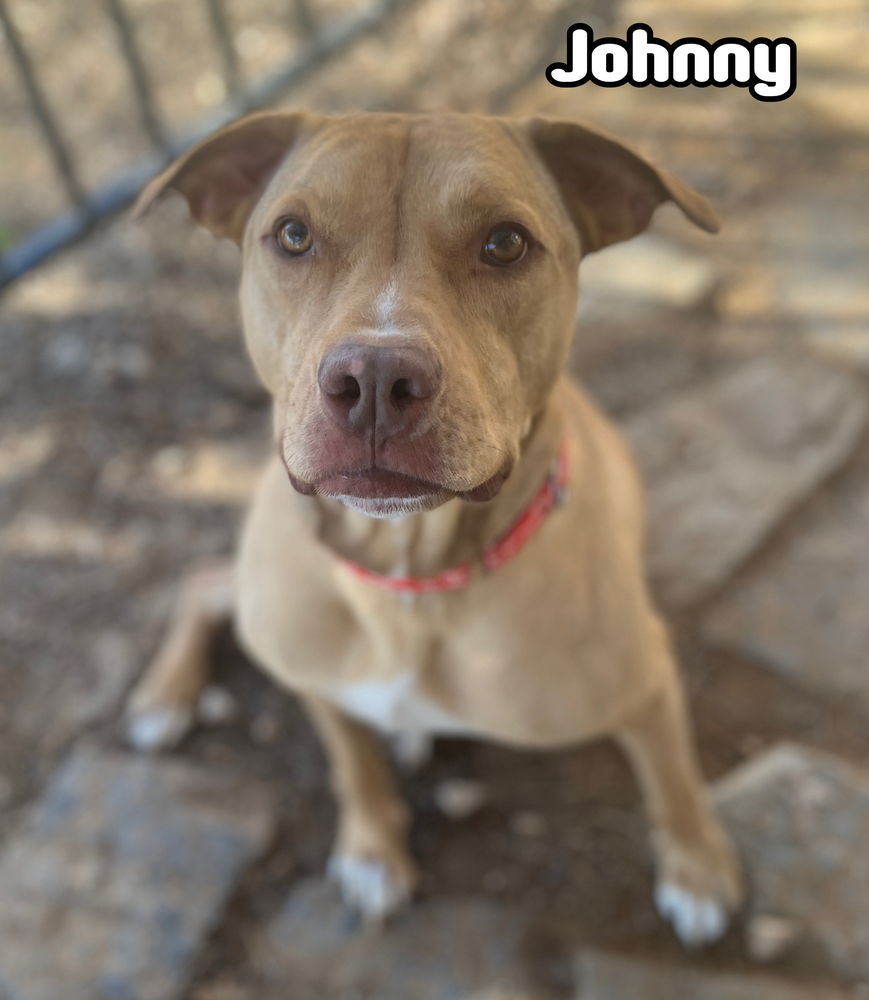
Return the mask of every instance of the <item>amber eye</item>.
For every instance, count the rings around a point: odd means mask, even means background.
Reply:
[[[500,265],[508,265],[516,263],[524,256],[527,248],[527,241],[523,234],[511,225],[500,225],[491,231],[486,240],[483,247],[483,256],[488,262]]]
[[[281,248],[289,253],[297,256],[306,253],[313,246],[313,238],[307,226],[299,220],[291,219],[281,223],[277,232],[277,240]]]

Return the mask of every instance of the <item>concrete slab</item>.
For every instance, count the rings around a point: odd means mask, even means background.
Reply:
[[[381,1000],[449,1000],[480,995],[530,996],[519,961],[527,928],[525,919],[518,913],[482,898],[421,900],[384,927],[363,928],[344,906],[335,887],[317,878],[302,882],[289,896],[282,912],[264,932],[255,951],[255,963],[266,984],[273,988],[292,981],[295,997],[316,1000],[348,996]]]
[[[869,519],[869,481],[838,489],[814,518],[783,547],[732,588],[709,612],[702,626],[702,635],[712,644],[733,649],[810,688],[833,695],[853,697],[869,708]]]
[[[129,757],[81,749],[67,758],[17,834],[5,845],[0,862],[0,999],[18,1000],[176,1000],[186,993],[194,960],[207,935],[215,928],[242,873],[269,845],[273,824],[268,795],[260,785],[177,761]]]
[[[649,574],[663,605],[673,608],[694,604],[724,582],[767,536],[774,526],[850,456],[867,420],[867,400],[859,378],[799,353],[770,354],[744,363],[711,382],[684,391],[628,419],[623,426],[646,482],[649,516]]]
[[[828,962],[832,972],[848,980],[869,978],[869,772],[833,755],[794,744],[781,743],[744,764],[714,785],[714,801],[746,864],[750,883],[749,915],[763,913],[799,920],[803,928],[802,945],[811,944]]]

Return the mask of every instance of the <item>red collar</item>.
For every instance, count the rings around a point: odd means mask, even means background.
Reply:
[[[484,548],[479,560],[484,571],[494,572],[514,558],[541,526],[553,508],[564,500],[566,494],[569,475],[569,441],[564,438],[549,477],[508,531]],[[427,577],[392,576],[375,572],[351,561],[341,559],[342,565],[357,577],[373,585],[397,592],[425,593],[462,590],[471,583],[475,561],[470,560]]]

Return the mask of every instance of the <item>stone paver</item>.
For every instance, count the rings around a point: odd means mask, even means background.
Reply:
[[[735,649],[785,675],[820,691],[857,698],[869,707],[869,505],[869,481],[852,489],[840,488],[808,526],[739,583],[709,612],[703,624],[703,636],[713,644]]]
[[[273,988],[292,981],[297,1000],[331,1000],[345,995],[364,1000],[451,1000],[495,989],[525,992],[517,960],[527,928],[524,919],[516,912],[483,899],[438,899],[419,901],[384,928],[361,929],[343,905],[335,887],[317,878],[300,883],[289,897],[282,912],[264,932],[256,950],[256,964],[266,983]]]
[[[803,939],[825,956],[833,972],[846,979],[869,979],[869,810],[869,773],[831,754],[784,742],[744,764],[715,785],[714,795],[718,810],[731,833],[746,864],[750,883],[749,914],[765,913],[799,920],[803,926]]]
[[[80,750],[66,760],[18,833],[5,845],[0,860],[0,996],[5,1000],[168,1000],[183,997],[199,947],[221,919],[226,902],[243,872],[268,847],[273,825],[268,798],[262,786],[176,761],[160,761]]]
[[[738,565],[755,550],[781,518],[848,459],[866,423],[867,403],[860,381],[850,374],[799,354],[783,353],[748,361],[710,382],[682,392],[630,418],[623,425],[646,482],[650,526],[649,573],[661,602],[672,608],[694,603],[726,580]]]
[[[577,963],[577,1000],[845,1000],[846,994],[835,987],[822,984],[797,984],[781,978],[764,975],[726,973],[643,961],[614,954],[595,951],[583,952]]]

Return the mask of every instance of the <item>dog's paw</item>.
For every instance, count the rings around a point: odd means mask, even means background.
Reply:
[[[744,894],[742,871],[738,858],[722,830],[716,826],[709,831],[706,842],[688,848],[670,843],[659,853],[660,871],[655,893],[655,904],[661,916],[670,921],[679,939],[689,948],[712,943],[722,937],[728,927],[730,916],[741,904]]]
[[[126,722],[126,738],[131,747],[141,752],[155,752],[171,749],[178,745],[193,725],[193,711],[183,707],[166,707],[137,710],[133,710],[128,714]]]
[[[330,859],[328,867],[328,876],[338,883],[345,903],[367,919],[380,921],[394,913],[408,903],[412,895],[415,878],[413,871],[409,866],[391,866],[382,860],[365,858],[343,853],[334,853]]]
[[[670,882],[662,882],[655,889],[655,904],[660,915],[670,921],[676,934],[685,946],[696,947],[716,941],[725,933],[729,922],[728,910],[723,903],[713,898],[705,898],[697,897],[680,885]]]

